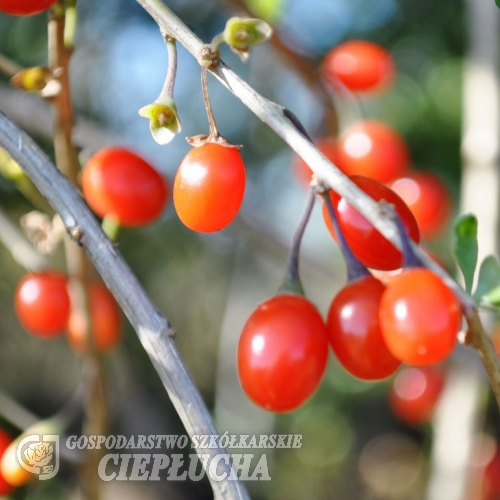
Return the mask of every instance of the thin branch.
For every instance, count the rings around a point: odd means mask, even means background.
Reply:
[[[10,253],[16,262],[26,269],[32,271],[37,271],[47,267],[48,261],[36,251],[31,243],[9,218],[1,208],[0,210],[0,240]]]
[[[395,224],[381,212],[378,204],[361,190],[317,149],[294,125],[284,114],[282,106],[268,100],[258,93],[237,75],[221,60],[217,58],[208,70],[244,104],[290,146],[310,167],[320,180],[343,197],[380,231],[388,240],[401,250],[401,243]],[[162,34],[168,34],[184,46],[201,64],[204,45],[168,7],[163,4],[161,0],[137,0],[156,22]],[[412,243],[415,253],[423,265],[435,272],[453,291],[461,301],[465,314],[469,321],[474,318],[476,306],[471,296],[464,291],[453,278],[421,251],[417,244]],[[499,381],[500,367],[497,360],[492,358],[487,341],[474,344],[483,362],[493,362],[486,368],[490,378],[490,383],[497,386],[494,392],[500,396],[500,385]],[[475,331],[472,335],[483,336],[483,329]],[[471,327],[475,328],[476,324],[473,320]],[[500,398],[496,399],[500,407]]]
[[[214,435],[218,434],[212,419],[177,350],[173,337],[173,332],[167,320],[160,315],[111,241],[106,237],[97,221],[71,183],[52,163],[31,138],[0,111],[0,145],[17,161],[62,219],[68,231],[86,250],[94,265],[126,314],[159,375],[177,412],[189,435]],[[214,480],[209,476],[216,499],[245,500],[249,498],[245,488],[239,481]],[[212,458],[218,455],[227,453],[223,447],[216,448],[197,448],[199,454],[207,454]],[[234,468],[223,460],[219,460],[217,470],[219,476],[226,473],[226,479]]]
[[[383,216],[377,203],[362,191],[318,150],[290,121],[283,113],[283,107],[276,103],[270,101],[258,93],[236,74],[221,60],[216,60],[208,70],[244,104],[290,146],[325,183],[343,197],[367,219],[390,241],[400,250],[401,245],[395,225],[388,217]],[[162,33],[166,33],[177,40],[200,62],[202,51],[205,46],[170,9],[159,0],[137,0],[158,24]],[[426,267],[437,273],[459,297],[466,310],[472,310],[475,306],[471,298],[442,268],[421,252],[416,244],[415,251]]]

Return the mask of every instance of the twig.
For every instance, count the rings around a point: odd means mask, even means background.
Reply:
[[[395,224],[381,212],[378,204],[358,188],[307,139],[290,121],[283,113],[281,106],[263,97],[237,75],[222,60],[215,60],[209,71],[258,117],[272,129],[307,163],[318,178],[344,198],[369,221],[392,243],[401,251],[401,243]],[[164,5],[161,0],[137,0],[154,19],[163,34],[169,34],[185,47],[201,64],[201,56],[204,45],[169,8]],[[440,276],[461,301],[465,314],[469,320],[474,317],[476,306],[472,298],[460,287],[456,281],[426,255],[412,242],[416,254],[422,264]],[[495,375],[500,373],[500,367],[497,360],[486,368],[492,384],[498,385],[499,378]],[[482,360],[494,360],[487,352],[478,351]],[[489,349],[487,342],[475,346],[478,350]],[[480,330],[474,333],[480,336],[484,334]],[[500,399],[496,400],[500,407]]]
[[[97,221],[71,183],[52,163],[31,138],[0,111],[0,145],[17,161],[60,216],[70,235],[74,235],[78,243],[85,248],[94,265],[126,314],[166,388],[167,392],[189,435],[216,435],[217,431],[209,413],[183,363],[173,340],[173,332],[167,320],[160,315],[111,241],[106,237]],[[234,500],[238,499],[245,500],[249,498],[245,488],[239,481],[216,481],[209,477],[216,499]],[[196,451],[201,454],[208,454],[212,458],[218,455],[228,453],[220,446],[216,448],[200,448]],[[230,474],[234,468],[221,459],[216,470],[219,475]]]
[[[401,246],[396,227],[389,218],[381,215],[378,204],[361,190],[317,149],[290,121],[284,114],[282,106],[268,100],[258,93],[236,74],[221,60],[216,60],[209,71],[258,117],[272,129],[308,164],[313,172],[330,187],[343,197],[366,218],[390,241],[400,250]],[[205,46],[170,9],[159,0],[137,0],[159,25],[161,31],[168,34],[180,43],[195,57],[200,61],[200,54]],[[474,303],[470,296],[438,265],[422,253],[415,244],[415,251],[424,264],[443,278],[458,296],[466,309],[474,309]]]
[[[33,246],[9,218],[1,208],[0,210],[0,240],[9,251],[14,259],[27,270],[34,271],[40,270],[48,266],[46,259],[35,250]]]

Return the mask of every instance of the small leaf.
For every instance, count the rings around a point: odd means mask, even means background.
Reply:
[[[477,286],[473,296],[477,302],[480,302],[482,298],[486,296],[495,289],[500,286],[500,265],[496,256],[491,255],[484,259],[480,267]]]
[[[495,0],[496,5],[500,8],[500,0]]]
[[[453,247],[453,252],[464,277],[466,291],[471,292],[475,270],[477,263],[478,254],[477,229],[478,224],[477,219],[474,214],[464,214],[457,219],[454,230]]]

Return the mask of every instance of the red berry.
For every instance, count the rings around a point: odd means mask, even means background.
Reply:
[[[392,410],[399,419],[411,425],[420,425],[428,423],[432,418],[436,404],[439,398],[443,388],[445,380],[444,371],[438,367],[408,367],[401,370],[395,378],[391,388],[389,399]]]
[[[414,215],[418,223],[422,236],[428,238],[438,235],[446,226],[449,221],[451,215],[452,209],[450,194],[444,183],[436,176],[429,172],[411,172],[400,178],[393,181],[390,186],[406,203]]]
[[[400,251],[374,228],[372,224],[348,203],[345,199],[340,197],[334,192],[330,190],[330,195],[341,229],[350,248],[357,258],[367,267],[382,270],[393,270],[402,267],[402,255]],[[420,238],[418,226],[414,216],[401,198],[388,187],[373,179],[361,176],[352,176],[351,179],[359,188],[376,201],[383,200],[392,205],[401,219],[411,239],[418,243]],[[326,224],[332,236],[336,238],[326,206],[323,203],[323,216]]]
[[[282,412],[294,410],[305,402],[314,392],[320,383],[327,365],[328,353],[328,343],[325,325],[317,309],[305,298],[293,295],[279,295],[268,300],[255,310],[245,324],[238,344],[238,372],[241,385],[248,397],[257,405],[269,411]]]
[[[104,284],[100,282],[90,283],[88,290],[88,295],[90,318],[90,329],[93,339],[95,349],[100,352],[105,352],[114,348],[121,339],[122,325],[120,309],[112,294]],[[67,333],[69,341],[73,349],[78,352],[86,352],[88,348],[88,342],[85,321],[75,312],[70,315],[67,327]]]
[[[67,289],[67,276],[56,271],[46,271],[35,273],[29,273],[21,280],[15,292],[15,309],[20,322],[26,330],[37,337],[46,338],[53,338],[63,333],[67,323],[70,312],[70,300]]]
[[[416,268],[404,272],[390,280],[382,297],[380,307],[380,323],[383,336],[389,349],[395,357],[408,364],[421,365],[437,363],[447,358],[452,352],[455,346],[462,319],[460,303],[454,294],[439,276],[424,268]]]
[[[246,178],[244,163],[237,148],[229,147],[214,143],[206,143],[202,146],[191,149],[182,161],[176,174],[173,190],[173,198],[176,211],[181,221],[189,228],[196,231],[209,233],[217,231],[228,225],[235,217],[241,205],[244,194]]]
[[[405,174],[410,164],[410,155],[404,139],[390,126],[382,122],[374,120],[366,120],[354,124],[343,132],[338,142],[337,153],[338,167],[348,175],[364,175],[375,179],[383,183],[387,183]]]
[[[497,445],[497,451],[485,468],[484,473],[480,500],[498,500],[500,497],[500,452]]]
[[[100,217],[113,216],[117,218],[122,226],[140,226],[153,222],[162,212],[167,201],[168,193],[167,185],[163,177],[148,163],[142,158],[133,152],[122,147],[109,147],[101,150],[91,157],[84,167],[81,178],[84,197],[93,211]]]
[[[336,143],[334,137],[327,137],[316,140],[315,144],[321,153],[329,159],[333,163],[337,165]],[[297,156],[294,161],[293,167],[296,175],[300,182],[306,186],[310,184],[313,172],[307,164],[301,158]]]
[[[374,380],[388,377],[396,371],[401,363],[389,351],[383,339],[379,324],[379,305],[385,287],[375,278],[368,276],[348,284],[336,295],[331,304],[327,320],[327,329],[331,346],[337,358],[344,368],[353,376],[366,380]]]
[[[8,447],[12,441],[12,439],[8,433],[2,429],[0,429],[0,460],[5,451]],[[15,489],[11,484],[7,482],[3,475],[0,472],[0,497],[8,495]]]
[[[10,14],[15,15],[24,16],[36,14],[43,11],[47,9],[58,0],[0,0],[0,11]]]
[[[394,62],[388,51],[375,43],[361,40],[352,40],[343,43],[334,48],[326,55],[322,64],[322,72],[326,81],[335,89],[339,82],[352,91],[361,92],[385,89],[392,83],[395,72]]]

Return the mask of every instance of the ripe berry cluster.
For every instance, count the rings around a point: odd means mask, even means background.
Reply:
[[[438,234],[447,222],[451,209],[448,193],[441,181],[431,173],[409,172],[410,155],[404,140],[394,129],[379,121],[365,120],[350,126],[339,138],[323,137],[316,142],[320,150],[348,176],[354,184],[373,199],[391,206],[405,244],[403,254],[346,200],[333,191],[324,194],[323,215],[327,228],[340,246],[347,264],[348,283],[333,298],[324,325],[316,308],[301,295],[282,293],[260,305],[247,321],[242,332],[238,349],[238,368],[242,387],[252,401],[270,411],[287,411],[298,407],[308,399],[319,385],[327,363],[326,345],[330,345],[340,364],[352,375],[362,380],[377,380],[392,376],[402,363],[424,366],[441,362],[453,352],[462,318],[461,307],[457,298],[439,276],[419,265],[409,242],[419,243],[421,232],[426,238]],[[395,76],[394,64],[388,52],[374,44],[362,41],[350,41],[335,47],[323,61],[322,74],[326,83],[336,91],[373,92],[386,88]],[[396,413],[404,415],[404,398],[398,397],[404,384],[399,377],[392,397]],[[301,159],[294,164],[300,179],[310,184],[313,173]],[[403,270],[383,283],[367,269],[384,271]],[[417,421],[422,422],[427,418],[439,392],[437,388],[426,399],[428,407]],[[410,369],[426,375],[434,372],[434,368]]]
[[[360,175],[372,178],[391,187],[406,203],[414,215],[424,238],[431,238],[440,234],[448,223],[452,210],[451,197],[443,181],[434,172],[410,169],[411,157],[407,146],[402,136],[393,128],[382,121],[370,119],[362,119],[343,130],[339,137],[328,135],[317,139],[316,144],[320,151],[347,176]],[[381,47],[373,43],[359,40],[353,40],[341,44],[331,50],[324,59],[322,65],[322,74],[327,86],[336,92],[375,93],[385,90],[395,79],[395,65],[389,53]],[[311,181],[312,171],[304,161],[296,158],[294,166],[298,178],[307,185]]]
[[[30,333],[38,338],[51,339],[58,337],[66,331],[69,343],[76,352],[82,353],[88,351],[87,329],[86,320],[72,311],[70,296],[68,289],[68,277],[59,271],[47,270],[47,271],[27,273],[19,283],[15,292],[15,308],[18,319],[24,328]],[[120,309],[113,296],[103,283],[96,281],[88,285],[88,294],[90,318],[89,330],[92,335],[93,346],[99,352],[109,351],[117,345],[120,339],[122,330]]]

